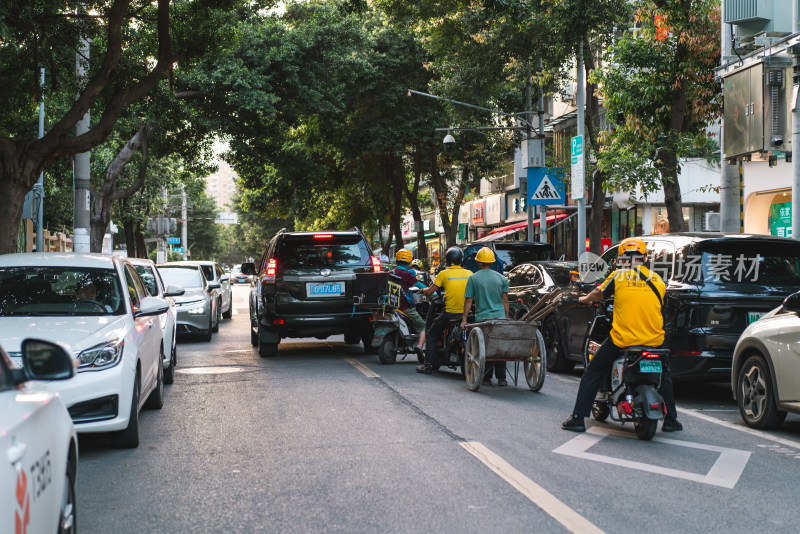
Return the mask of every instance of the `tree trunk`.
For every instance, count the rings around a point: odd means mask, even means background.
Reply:
[[[0,254],[18,252],[18,236],[25,195],[32,189],[38,178],[38,170],[33,162],[24,155],[23,148],[14,143],[7,140],[0,140],[0,197],[3,203],[3,208],[0,212]]]
[[[106,170],[103,184],[98,192],[92,194],[90,216],[91,231],[90,238],[90,252],[101,252],[105,232],[110,222],[113,204],[115,200],[127,199],[141,189],[147,174],[147,168],[149,161],[148,138],[154,127],[150,122],[140,128],[126,143],[111,163]],[[142,152],[142,160],[137,179],[126,189],[122,191],[115,189],[121,173],[140,147]]]
[[[595,84],[588,82],[595,67],[594,54],[588,39],[583,42],[586,53],[584,57],[587,103],[585,119],[585,124],[588,140],[583,144],[592,151],[595,147],[595,143],[598,135],[597,129],[600,123],[600,107]],[[605,193],[603,187],[605,179],[605,174],[595,171],[592,178],[591,195],[591,208],[589,218],[589,226],[587,234],[590,242],[589,252],[600,255],[601,251],[602,223],[605,200]]]
[[[657,166],[661,176],[661,180],[664,191],[665,202],[669,224],[669,232],[672,233],[685,231],[680,187],[678,181],[678,173],[677,158],[674,152],[667,149],[663,149],[658,151],[658,158],[659,162]]]
[[[143,258],[148,258],[148,254],[147,247],[143,233],[139,227],[135,227],[136,251],[136,257]]]
[[[400,183],[403,187],[403,191],[411,209],[415,223],[419,223],[419,228],[423,228],[421,211],[419,205],[418,193],[421,180],[421,169],[418,163],[417,151],[415,154],[414,177],[413,187],[410,188],[404,172],[401,158],[396,158],[397,162],[397,174]],[[417,258],[424,259],[428,257],[427,246],[425,239],[425,233],[423,229],[418,237],[418,243]]]
[[[138,257],[136,254],[136,243],[134,235],[134,231],[133,222],[130,220],[123,220],[123,224],[126,244],[127,253],[129,257]],[[123,207],[125,204],[123,202]]]
[[[593,177],[592,196],[592,208],[590,213],[588,235],[590,242],[590,252],[599,255],[602,253],[602,245],[601,241],[602,237],[603,208],[605,201],[605,193],[603,189],[603,184],[605,180],[605,175],[596,171]]]
[[[438,159],[436,151],[432,148],[428,151],[428,160],[432,183],[434,190],[437,206],[439,210],[447,247],[455,246],[457,241],[458,219],[458,214],[469,183],[470,170],[467,166],[462,167],[460,181],[456,195],[452,203],[452,208],[449,207],[448,196],[448,186],[447,182],[440,173],[438,167]]]

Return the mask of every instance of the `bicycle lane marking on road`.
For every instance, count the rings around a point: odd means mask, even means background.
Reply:
[[[343,359],[352,365],[367,377],[372,378],[380,378],[380,376],[365,365],[360,362],[354,358],[350,357],[343,357]]]
[[[552,517],[569,531],[577,534],[592,533],[599,534],[605,532],[570,508],[553,495],[527,477],[481,443],[473,441],[460,442],[461,446],[546,513]]]
[[[800,442],[772,435],[762,431],[745,426],[732,423],[704,414],[696,410],[678,407],[677,411],[684,414],[734,430],[745,433],[767,440],[798,449],[800,449]]]

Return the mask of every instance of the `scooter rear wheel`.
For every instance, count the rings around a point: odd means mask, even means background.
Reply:
[[[599,422],[604,422],[608,418],[610,414],[610,410],[607,404],[604,403],[594,402],[592,409],[592,415],[595,420]]]
[[[654,436],[657,429],[658,420],[648,418],[644,416],[640,419],[634,421],[634,428],[639,439],[644,440],[651,440]]]
[[[386,336],[378,347],[378,356],[380,363],[385,365],[390,364],[394,364],[396,361],[395,341],[393,336]]]

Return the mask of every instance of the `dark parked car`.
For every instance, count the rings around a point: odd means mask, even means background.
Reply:
[[[271,239],[259,263],[242,263],[243,274],[256,274],[255,281],[250,288],[251,344],[258,347],[261,357],[275,356],[281,338],[313,337],[324,339],[331,335],[344,334],[345,342],[353,344],[363,341],[365,351],[371,351],[372,329],[370,325],[371,311],[356,307],[354,301],[385,282],[387,274],[382,272],[379,259],[372,254],[369,244],[357,228],[350,231],[299,232],[280,231]]]
[[[509,303],[512,317],[519,318],[532,308],[542,297],[559,288],[580,295],[578,287],[570,288],[570,271],[578,269],[577,263],[561,261],[542,261],[521,264],[511,270],[507,276],[509,283]]]
[[[671,368],[674,379],[730,380],[732,354],[738,338],[749,324],[780,304],[800,286],[800,243],[791,239],[768,236],[708,233],[680,233],[643,236],[649,252],[650,267],[662,277],[667,285],[665,312],[666,345],[672,350]],[[566,370],[583,361],[586,333],[593,314],[593,308],[570,302],[560,307],[558,315],[546,318],[542,325],[546,344],[553,344],[552,354],[548,352],[548,366],[552,365],[557,370]],[[618,246],[614,246],[605,252],[596,266],[597,280],[602,280],[615,267]]]
[[[481,248],[488,247],[495,253],[497,260],[492,268],[500,273],[505,275],[515,267],[523,263],[538,261],[555,260],[553,245],[549,243],[518,241],[488,241],[484,242],[475,242],[464,247],[464,258],[462,262],[463,267],[474,272],[478,271],[478,266],[475,256]]]

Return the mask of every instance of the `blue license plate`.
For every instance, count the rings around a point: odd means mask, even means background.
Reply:
[[[328,282],[324,283],[307,283],[307,292],[309,297],[337,297],[345,295],[345,286],[344,282]]]
[[[662,365],[660,361],[649,361],[643,360],[639,362],[639,368],[640,372],[645,373],[662,373]]]

